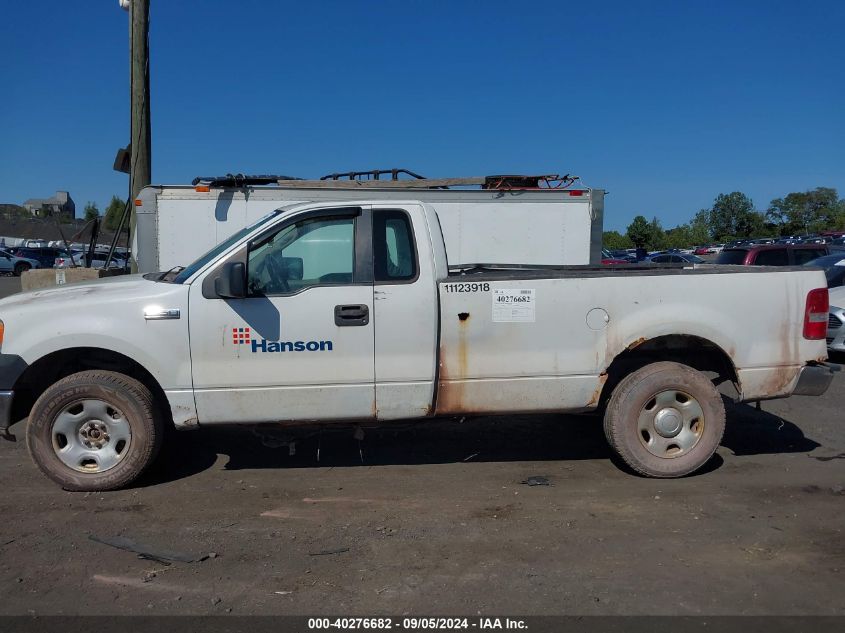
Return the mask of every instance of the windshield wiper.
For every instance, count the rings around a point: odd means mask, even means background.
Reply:
[[[158,281],[172,282],[173,280],[184,268],[183,266],[175,266],[169,270],[160,274]]]

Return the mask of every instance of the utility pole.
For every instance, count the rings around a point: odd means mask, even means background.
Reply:
[[[151,137],[149,59],[149,0],[119,0],[121,7],[129,10],[130,48],[130,150],[130,182],[129,225],[130,235],[135,236],[136,222],[134,200],[142,188],[151,183]],[[134,253],[132,259],[133,271],[137,268]]]

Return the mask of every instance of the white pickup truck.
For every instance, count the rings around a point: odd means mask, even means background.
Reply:
[[[827,291],[823,272],[815,269],[718,266],[572,267],[463,264],[450,270],[437,213],[429,203],[411,200],[305,203],[276,211],[238,232],[185,268],[19,294],[0,301],[3,339],[0,357],[0,432],[28,414],[27,444],[40,470],[67,490],[97,491],[118,488],[138,477],[156,456],[167,424],[182,429],[231,424],[339,424],[481,414],[604,411],[604,429],[610,445],[635,472],[656,477],[678,477],[696,470],[710,459],[722,437],[726,416],[718,385],[730,386],[737,402],[823,393],[831,383],[832,367],[826,364]]]

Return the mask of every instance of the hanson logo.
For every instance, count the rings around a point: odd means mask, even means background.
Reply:
[[[250,330],[249,326],[244,328],[232,328],[233,341],[234,345],[243,344],[251,343]]]
[[[232,328],[233,344],[237,345],[250,344],[252,353],[261,352],[314,352],[333,351],[333,341],[272,341],[265,339],[252,339],[250,327],[245,328]]]

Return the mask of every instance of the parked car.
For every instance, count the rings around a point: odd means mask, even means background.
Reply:
[[[24,272],[31,269],[41,267],[40,262],[36,260],[17,256],[4,250],[0,250],[0,273],[11,273],[16,276],[20,276]]]
[[[629,261],[620,257],[615,257],[612,252],[606,249],[602,249],[602,254],[601,265],[607,265],[628,264]]]
[[[658,263],[662,264],[669,263],[692,263],[697,264],[706,263],[706,261],[695,255],[687,255],[676,253],[667,253],[653,256],[646,259],[644,263]]]
[[[829,351],[838,352],[845,352],[845,286],[844,286],[829,289],[829,314],[826,338]]]
[[[845,285],[845,253],[841,252],[836,252],[809,261],[804,265],[809,266],[815,266],[824,269],[829,288],[834,288]]]
[[[41,268],[53,268],[57,257],[65,257],[70,258],[70,254],[66,249],[53,247],[21,247],[14,250],[12,254],[22,258],[35,260],[39,262]]]
[[[74,252],[71,257],[65,256],[57,257],[54,261],[54,268],[84,267],[86,261],[85,254]],[[100,252],[95,252],[92,259],[90,267],[97,269],[104,268],[108,254]],[[127,267],[127,262],[122,258],[114,254],[109,264],[109,269],[123,269]]]
[[[694,255],[705,255],[710,252],[709,250],[710,246],[696,246],[695,250],[691,253]]]
[[[715,263],[720,264],[747,265],[776,266],[793,266],[802,265],[813,259],[819,258],[830,253],[825,245],[778,245],[752,246],[748,245],[734,248],[725,248],[716,259]]]

